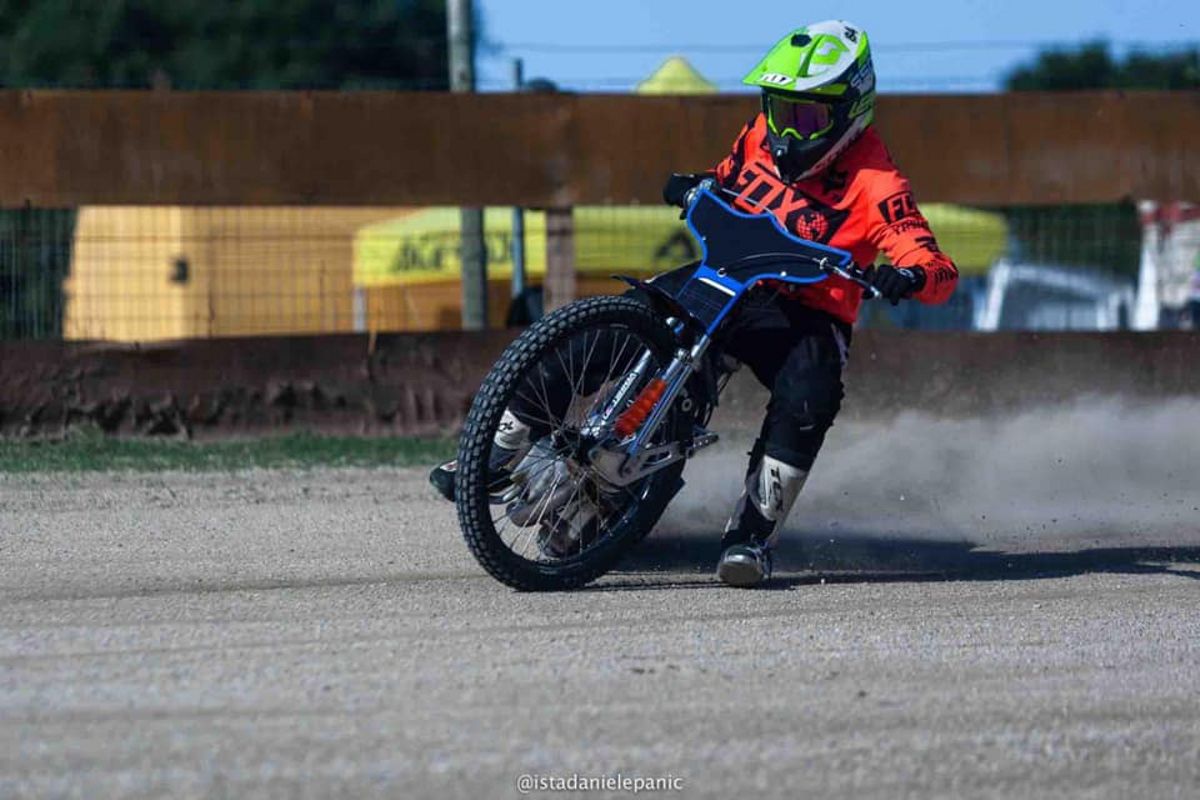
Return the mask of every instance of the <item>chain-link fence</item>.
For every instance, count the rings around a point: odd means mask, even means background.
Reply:
[[[0,210],[0,339],[53,339],[63,336],[64,310],[64,283],[70,271],[75,219],[74,210],[25,208],[12,210]]]
[[[0,337],[7,339],[56,339],[140,341],[213,336],[457,329],[461,321],[458,211],[452,208],[87,206],[74,209],[17,209],[0,212]],[[1014,327],[1117,327],[1127,324],[1140,257],[1141,233],[1133,205],[984,209],[928,203],[924,207],[943,249],[958,262],[964,279],[954,299],[945,306],[872,307],[864,315],[864,324],[947,329]],[[695,259],[699,250],[675,211],[666,207],[582,207],[573,210],[573,250],[579,295],[621,291],[612,273],[653,274]],[[485,214],[490,283],[489,314],[494,326],[536,309],[536,287],[513,315],[513,209],[491,207]],[[547,271],[545,214],[524,211],[524,266],[529,286],[538,287]]]

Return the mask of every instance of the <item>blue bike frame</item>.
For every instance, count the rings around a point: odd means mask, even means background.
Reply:
[[[623,455],[620,466],[607,478],[624,484],[691,454],[671,451],[671,445],[648,446],[670,407],[696,369],[722,325],[750,290],[761,282],[807,285],[838,275],[865,288],[869,297],[873,294],[848,252],[794,236],[770,213],[752,214],[739,211],[722,202],[711,190],[702,189],[687,210],[686,219],[689,230],[701,246],[702,257],[696,270],[677,292],[671,293],[649,282],[622,277],[626,281],[664,299],[675,312],[686,317],[677,324],[691,325],[698,334],[691,348],[680,348],[660,376],[666,389],[636,433],[616,447]],[[615,412],[624,405],[633,386],[641,383],[652,361],[648,353],[637,363],[630,378],[607,404],[597,427],[607,426]]]
[[[800,238],[788,232],[774,215],[768,212],[757,214],[741,212],[722,202],[709,189],[704,189],[687,210],[686,221],[688,228],[701,247],[700,264],[693,275],[675,297],[690,313],[688,299],[694,302],[703,286],[725,295],[727,299],[715,314],[700,316],[693,312],[693,317],[705,324],[704,335],[711,337],[748,291],[760,281],[805,285],[818,282],[851,267],[854,263],[849,252]],[[737,233],[738,242],[713,241],[714,237]]]

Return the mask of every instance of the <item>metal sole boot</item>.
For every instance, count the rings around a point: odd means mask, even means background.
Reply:
[[[530,428],[511,411],[506,409],[503,414],[494,437],[488,463],[489,492],[493,494],[505,492],[511,485],[512,470],[516,463],[522,459],[531,447]],[[456,494],[457,460],[451,460],[434,467],[429,476],[430,482],[442,497],[451,502],[455,502]]]
[[[717,577],[727,585],[739,587],[754,587],[770,577],[773,564],[771,549],[779,535],[780,529],[807,478],[807,471],[787,464],[764,453],[764,446],[760,439],[751,452],[751,465],[746,478],[745,488],[726,527],[722,541],[723,551],[717,567]]]
[[[432,485],[442,497],[451,502],[455,502],[455,491],[457,467],[457,460],[450,460],[435,467],[429,474],[429,480]]]
[[[748,588],[761,584],[770,577],[773,564],[770,548],[760,544],[751,543],[732,545],[724,550],[718,563],[717,576],[725,584],[733,587]]]
[[[494,445],[491,457],[492,464],[489,468],[489,493],[502,494],[512,485],[512,472],[508,467],[515,459],[523,454],[516,451],[506,450]],[[450,460],[435,467],[429,474],[429,481],[441,496],[452,503],[456,501],[457,460]]]

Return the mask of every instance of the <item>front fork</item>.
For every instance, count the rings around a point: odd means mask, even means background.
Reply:
[[[657,401],[646,420],[638,429],[633,439],[625,449],[626,453],[631,457],[635,457],[646,449],[669,409],[692,375],[711,343],[711,338],[704,333],[690,349],[680,349],[664,371],[661,377],[666,386],[661,398]]]
[[[602,410],[585,430],[601,440],[589,451],[589,460],[602,478],[612,485],[625,486],[690,455],[698,449],[716,441],[716,435],[710,434],[686,448],[678,441],[655,446],[650,444],[670,408],[700,363],[711,342],[709,335],[702,335],[691,348],[680,348],[658,378],[665,387],[647,415],[631,436],[622,439],[612,432],[613,422],[628,405],[634,388],[639,385],[648,386],[652,361],[649,351],[641,357]]]

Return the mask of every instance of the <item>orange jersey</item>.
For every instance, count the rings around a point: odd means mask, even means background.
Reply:
[[[730,155],[718,164],[715,171],[718,181],[727,189],[737,192],[736,206],[751,213],[772,212],[789,231],[801,237],[851,252],[856,264],[866,267],[883,251],[896,267],[922,267],[926,282],[915,298],[934,305],[950,298],[959,276],[953,261],[941,252],[927,221],[916,206],[908,181],[898,170],[874,128],[869,128],[824,172],[800,181],[785,184],[779,177],[766,144],[766,119],[760,113],[739,133]],[[799,301],[852,324],[857,319],[863,289],[842,278],[833,275],[827,280],[795,290]]]

